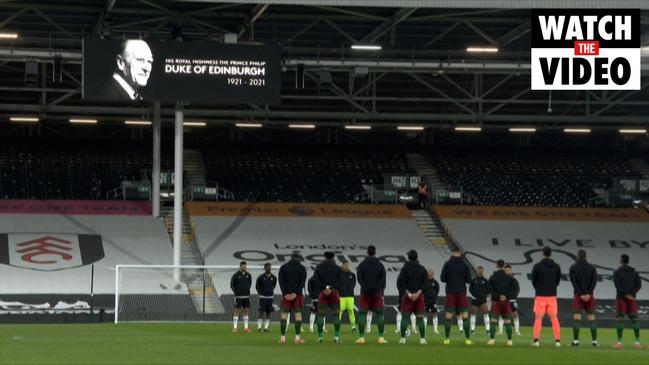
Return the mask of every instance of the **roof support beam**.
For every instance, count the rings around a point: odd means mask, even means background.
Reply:
[[[359,41],[359,43],[371,43],[375,42],[386,33],[388,32],[401,22],[417,11],[417,8],[402,8],[395,13],[392,18],[386,21],[379,25]]]
[[[478,27],[471,22],[465,20],[464,24],[466,25],[476,33],[486,40],[488,42],[491,44],[496,44],[497,42]]]
[[[519,98],[531,90],[531,87],[527,87],[527,88],[517,93],[510,98],[508,99],[504,102],[497,105],[486,112],[486,114],[490,114],[509,104],[509,102],[515,100]]]
[[[366,108],[356,102],[343,90],[337,86],[335,84],[331,83],[332,91],[338,95],[342,97],[350,104],[360,110],[367,113],[370,111],[366,109]],[[311,74],[312,73],[306,73],[305,71],[305,76],[306,76],[313,80],[319,83],[319,79]]]
[[[620,102],[625,100],[634,95],[635,95],[644,89],[649,85],[649,82],[644,82],[641,86],[640,90],[636,90],[631,92],[626,93],[626,94],[619,98],[611,101],[611,100],[603,107],[593,114],[594,116],[598,116],[600,115],[605,111],[619,104]]]
[[[346,9],[339,8],[327,6],[313,6],[316,8],[320,9],[353,16],[371,20],[387,21],[388,18],[359,12]]]
[[[105,29],[105,22],[106,18],[111,12],[115,5],[117,0],[106,0],[106,3],[100,14],[93,30],[93,35],[98,35],[104,31]]]
[[[548,123],[548,117],[544,114],[535,115],[523,114],[495,114],[480,116],[468,114],[446,113],[379,113],[312,111],[279,111],[265,110],[261,111],[237,109],[189,109],[185,109],[186,117],[240,118],[249,118],[260,119],[264,118],[293,119],[307,118],[317,120],[341,120],[386,121],[381,125],[395,125],[394,122],[416,121],[421,123],[445,121],[450,122],[476,122],[515,123],[521,124],[530,123]],[[56,118],[57,112],[65,117],[72,115],[103,115],[123,118],[146,115],[150,115],[151,109],[146,107],[127,107],[46,105],[22,104],[0,104],[0,109],[4,113],[18,112],[33,113],[48,113],[49,117]],[[636,124],[646,126],[648,122],[645,116],[619,116],[613,115],[599,117],[583,115],[579,116],[553,116],[553,122],[596,125],[608,123],[618,125],[622,123]],[[162,113],[166,121],[170,121],[175,109],[167,107],[162,109]],[[233,120],[219,122],[225,124],[231,124]],[[339,121],[330,125],[342,125]],[[217,125],[219,121],[208,121]],[[284,124],[287,122],[278,122]]]
[[[438,88],[434,86],[425,80],[420,76],[416,74],[407,72],[405,73],[412,78],[428,88],[433,91],[447,99],[451,103],[456,105],[465,111],[471,114],[476,115],[475,111],[465,105],[458,102]]]
[[[286,44],[291,42],[300,36],[305,33],[320,22],[322,20],[320,19],[316,19],[310,23],[294,34],[285,40]]]
[[[35,8],[30,9],[41,17],[47,22],[67,36],[69,38],[75,38],[75,36],[67,30],[65,29],[51,18],[45,14],[40,10]]]
[[[526,23],[523,23],[509,31],[509,32],[500,37],[496,41],[496,43],[501,46],[505,46],[510,43],[530,32],[530,25]]]
[[[330,20],[325,18],[324,20],[327,24],[346,38],[352,43],[358,43],[356,39],[337,25]]]
[[[17,11],[10,16],[0,22],[0,28],[4,27],[6,25],[19,16],[29,10],[28,6]]]
[[[443,38],[454,29],[459,25],[463,23],[460,22],[455,22],[450,26],[445,29],[445,30],[438,34],[433,38],[425,44],[421,48],[425,48],[429,47],[438,41]]]
[[[250,13],[249,17],[244,23],[238,33],[239,40],[247,31],[250,35],[250,40],[254,40],[254,33],[255,23],[263,14],[268,8],[271,4],[259,4],[254,7]]]

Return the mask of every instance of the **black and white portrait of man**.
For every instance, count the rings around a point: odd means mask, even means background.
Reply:
[[[104,97],[109,99],[138,100],[142,100],[141,90],[147,85],[151,73],[153,62],[153,55],[149,46],[144,40],[125,40],[121,45],[119,52],[115,58],[115,70],[104,91],[105,93]]]

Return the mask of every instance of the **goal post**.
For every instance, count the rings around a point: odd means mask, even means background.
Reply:
[[[231,276],[239,269],[239,265],[176,266],[172,265],[115,265],[115,323],[134,322],[214,322],[226,320],[233,301],[229,284]],[[254,287],[257,276],[263,273],[263,266],[246,266],[252,277],[251,293],[255,292]]]

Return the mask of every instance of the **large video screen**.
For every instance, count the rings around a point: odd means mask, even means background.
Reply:
[[[249,103],[271,105],[280,103],[281,81],[280,48],[276,45],[251,45],[235,44],[149,41],[137,39],[117,40],[85,39],[83,51],[83,95],[85,99],[104,100],[136,100],[191,101],[211,103]]]

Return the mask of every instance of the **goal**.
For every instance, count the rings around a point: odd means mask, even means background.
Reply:
[[[231,309],[235,302],[229,286],[231,276],[239,269],[239,265],[189,266],[157,265],[117,265],[115,281],[115,323],[132,322],[213,322],[231,320]],[[263,272],[263,266],[248,266],[248,271],[252,276],[252,284],[251,293],[255,292],[254,288],[256,277]]]

